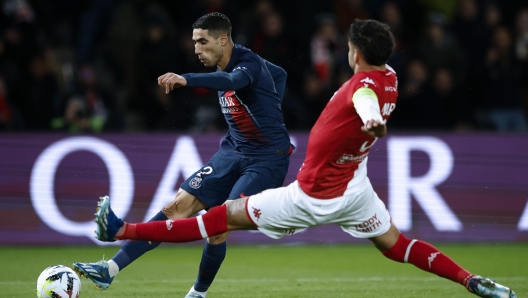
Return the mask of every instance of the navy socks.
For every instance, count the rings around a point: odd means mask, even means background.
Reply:
[[[127,241],[115,255],[112,259],[118,266],[120,271],[121,270],[145,253],[159,246],[160,242],[152,242],[135,240],[133,241]],[[160,221],[169,219],[161,211],[153,217],[150,221]]]
[[[226,242],[219,244],[214,245],[206,242],[203,252],[198,275],[197,280],[194,286],[194,290],[201,292],[206,292],[213,281],[225,257],[226,253]]]

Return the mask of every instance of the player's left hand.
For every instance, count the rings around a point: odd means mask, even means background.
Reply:
[[[168,94],[172,89],[182,87],[187,85],[187,81],[186,80],[183,76],[173,73],[167,73],[157,78],[158,79],[158,83],[161,87],[165,87],[165,93]]]
[[[371,137],[377,137],[375,138],[383,137],[386,133],[386,125],[385,121],[373,120],[368,120],[361,128],[362,131],[366,134]]]

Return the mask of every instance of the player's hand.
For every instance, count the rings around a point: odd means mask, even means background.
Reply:
[[[386,125],[385,121],[373,120],[368,120],[361,128],[362,131],[366,134],[371,137],[378,137],[376,138],[383,137],[386,133]]]
[[[161,87],[165,87],[165,93],[168,94],[172,89],[177,88],[188,85],[187,84],[187,82],[185,78],[180,75],[173,73],[167,73],[157,78],[158,79],[158,83]]]

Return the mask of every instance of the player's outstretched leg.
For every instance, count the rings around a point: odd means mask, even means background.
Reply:
[[[95,221],[97,225],[96,228],[96,238],[102,241],[111,242],[115,241],[115,235],[122,226],[125,223],[114,214],[110,206],[110,199],[108,196],[100,197],[95,215],[96,217]],[[75,271],[81,276],[88,278],[95,284],[97,288],[104,290],[108,288],[112,282],[115,274],[109,266],[107,261],[103,259],[103,260],[93,263],[85,263],[77,262],[73,263],[73,270]]]
[[[377,237],[371,239],[377,247],[388,258],[395,261],[405,263],[410,263],[423,270],[458,283],[466,287],[468,291],[480,297],[499,298],[516,298],[515,294],[512,290],[489,279],[474,275],[463,268],[450,258],[435,247],[426,242],[414,239],[408,239],[392,225],[388,232],[381,236]]]

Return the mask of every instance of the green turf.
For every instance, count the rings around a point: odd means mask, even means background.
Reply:
[[[336,246],[275,246],[265,247],[243,246],[230,246],[224,264],[208,294],[207,298],[264,297],[426,297],[477,297],[470,294],[461,286],[422,271],[409,264],[400,264],[386,259],[370,245],[340,245]],[[121,272],[109,289],[102,292],[98,290],[87,279],[82,279],[81,298],[92,297],[183,297],[194,282],[202,248],[198,246],[165,246],[152,251]],[[42,270],[50,265],[61,264],[70,266],[75,261],[98,261],[104,253],[107,257],[112,257],[118,247],[78,247],[36,248],[2,247],[0,253],[0,297],[34,297],[36,279]],[[492,278],[513,288],[520,297],[528,297],[528,244],[488,245],[438,245],[437,246],[463,266],[474,273]]]

